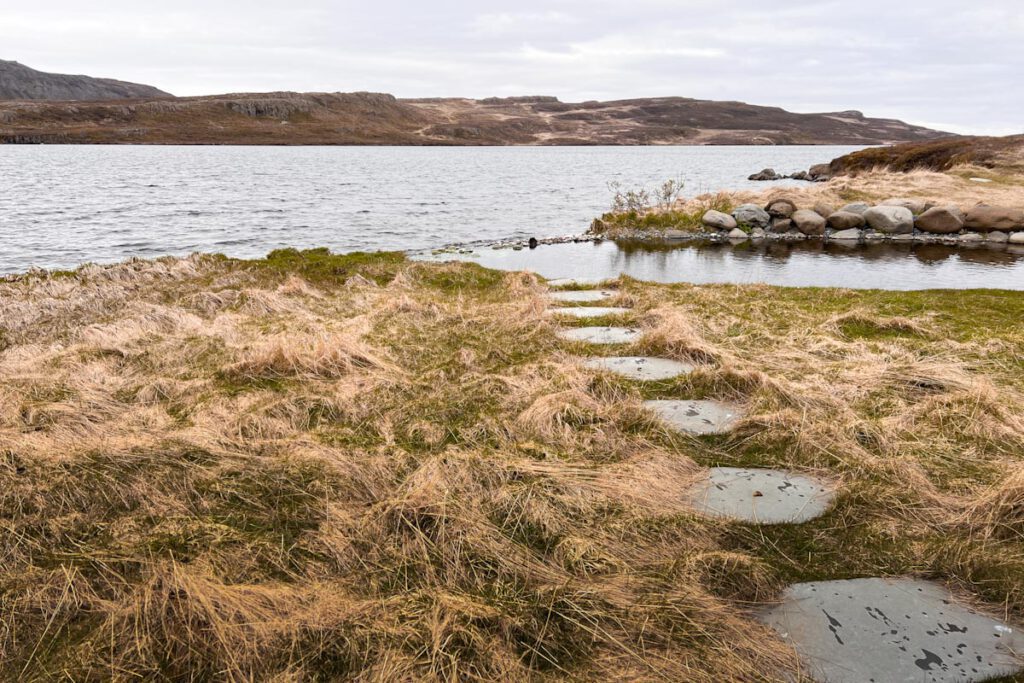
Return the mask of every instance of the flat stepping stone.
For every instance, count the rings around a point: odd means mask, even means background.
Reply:
[[[619,315],[629,313],[631,309],[619,307],[598,307],[563,307],[550,309],[546,312],[550,315],[563,315],[578,318],[588,318],[605,316],[610,315]]]
[[[563,330],[558,333],[559,337],[566,340],[596,344],[622,344],[631,343],[638,340],[643,334],[637,329],[618,327],[581,327]]]
[[[550,293],[547,295],[554,301],[578,303],[585,303],[609,300],[618,296],[618,292],[607,290],[570,290]]]
[[[729,431],[742,419],[744,412],[740,406],[724,402],[708,400],[653,400],[645,402],[645,406],[656,413],[660,418],[676,430],[697,435],[723,434]]]
[[[808,673],[822,683],[958,682],[980,681],[1014,674],[1024,667],[1011,653],[1024,651],[1024,638],[1019,630],[958,604],[944,587],[936,583],[906,578],[866,578],[862,579],[794,584],[785,591],[781,602],[758,615],[758,619],[773,628],[794,647],[808,668]]]
[[[610,371],[630,379],[645,381],[655,381],[671,379],[691,372],[695,367],[689,364],[667,359],[648,357],[603,357],[589,359],[583,362],[584,366],[593,370],[605,370]]]
[[[695,485],[686,495],[697,511],[710,516],[763,524],[802,523],[816,518],[828,511],[835,493],[822,482],[812,477],[780,470],[719,467],[711,469],[706,479]]]

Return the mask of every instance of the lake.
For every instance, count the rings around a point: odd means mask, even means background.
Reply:
[[[812,240],[800,242],[770,241],[734,244],[686,243],[679,246],[657,246],[650,244],[618,244],[608,241],[542,245],[532,250],[477,248],[458,255],[422,255],[426,260],[458,259],[472,261],[491,268],[532,271],[551,279],[571,278],[585,283],[614,278],[621,274],[648,281],[663,282],[758,284],[804,287],[815,286],[901,290],[986,288],[1024,290],[1024,245],[979,246],[967,248],[937,244],[879,243],[856,245]]]
[[[609,182],[651,187],[671,177],[684,179],[687,194],[765,186],[745,179],[766,166],[788,174],[854,150],[849,147],[499,147],[471,148],[363,147],[4,146],[0,146],[0,274],[43,268],[73,268],[86,262],[110,263],[129,258],[209,252],[252,258],[282,247],[328,247],[337,252],[364,250],[429,250],[451,244],[579,234],[610,205]],[[612,243],[547,245],[533,251],[479,249],[463,257],[492,267],[533,270],[548,277],[610,278],[622,273],[655,281],[762,283],[796,286],[836,286],[899,289],[986,287],[1024,289],[1024,257],[1019,247],[956,249],[934,245],[876,245],[851,248],[812,242],[790,244],[688,245],[670,249]]]
[[[755,186],[746,176],[769,165],[782,173],[801,170],[856,149],[848,147],[493,147],[481,148],[349,147],[4,146],[0,147],[0,273],[21,272],[31,267],[71,268],[86,262],[115,262],[134,256],[182,255],[197,251],[219,252],[238,257],[259,257],[278,247],[327,247],[339,252],[362,250],[407,250],[438,247],[453,243],[518,237],[578,234],[611,203],[608,182],[652,186],[674,176],[684,178],[687,194]]]

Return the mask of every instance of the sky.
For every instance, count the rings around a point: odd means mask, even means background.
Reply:
[[[566,102],[674,95],[715,100],[736,100],[803,112],[856,110],[959,133],[1004,134],[1024,132],[1024,0],[562,0],[505,2],[437,0],[273,0],[176,0],[172,2],[49,0],[37,4],[0,0],[0,59],[15,60],[44,71],[87,74],[151,84],[178,95],[284,90],[388,92],[400,97],[554,95]]]

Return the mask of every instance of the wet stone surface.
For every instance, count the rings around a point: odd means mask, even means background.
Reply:
[[[689,364],[667,359],[648,357],[610,357],[606,358],[595,358],[584,361],[583,366],[593,370],[605,370],[610,371],[630,379],[646,381],[654,381],[671,379],[691,372],[695,367]]]
[[[596,344],[620,344],[631,343],[638,340],[643,334],[637,329],[618,327],[582,327],[563,330],[558,333],[559,337],[566,340]]]
[[[694,508],[703,514],[735,520],[765,524],[794,523],[805,522],[820,516],[829,509],[834,496],[830,488],[822,482],[812,477],[780,470],[731,468],[711,468],[707,477],[692,488],[687,495]]]
[[[609,300],[618,296],[617,292],[609,290],[570,290],[566,291],[552,292],[548,294],[549,298],[555,301],[578,303],[586,303]]]
[[[553,308],[548,310],[548,315],[560,315],[569,316],[577,318],[584,318],[599,317],[609,315],[620,315],[630,312],[630,309],[619,307],[569,307]]]
[[[795,584],[786,590],[781,601],[757,617],[775,630],[796,649],[814,678],[825,683],[968,682],[1010,675],[1024,668],[1011,652],[1024,652],[1024,638],[1018,629],[979,614],[957,603],[945,588],[935,583],[905,578],[892,579],[870,578],[863,579]]]
[[[645,402],[645,406],[654,412],[671,427],[677,430],[697,435],[721,434],[730,431],[743,416],[743,409],[739,406],[723,402],[706,400],[654,400]]]

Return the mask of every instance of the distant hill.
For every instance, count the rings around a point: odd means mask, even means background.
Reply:
[[[0,60],[0,100],[93,101],[171,97],[171,95],[154,87],[115,80],[78,75],[66,75],[41,72],[14,61]]]
[[[0,102],[0,143],[230,144],[307,145],[659,145],[751,145],[826,144],[870,145],[932,140],[948,134],[894,120],[869,118],[857,111],[805,114],[788,112],[780,108],[672,97],[599,102],[564,103],[553,97],[492,98],[481,100],[446,98],[404,100],[378,93],[293,93],[285,92],[163,99],[156,97],[134,102]]]

